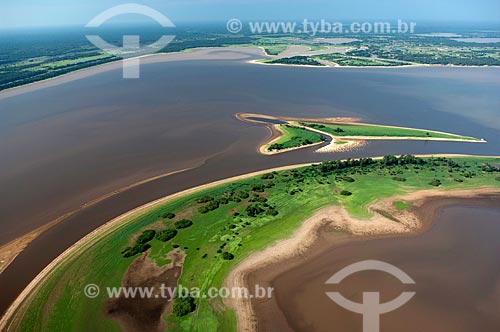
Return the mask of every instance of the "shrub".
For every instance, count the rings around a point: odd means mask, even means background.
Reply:
[[[351,177],[345,177],[342,179],[346,182],[351,182],[349,183],[355,182],[355,179]]]
[[[275,144],[271,144],[268,148],[268,150],[272,151],[273,150],[280,150],[284,149],[284,145],[279,143],[273,143]]]
[[[211,201],[210,203],[206,205],[199,208],[198,209],[199,212],[204,214],[210,211],[212,211],[218,208],[219,206],[219,202],[217,201]]]
[[[175,224],[175,227],[178,229],[182,229],[187,228],[193,225],[193,222],[191,220],[183,219],[179,221],[178,220]]]
[[[179,317],[182,317],[196,310],[196,306],[195,301],[193,297],[189,296],[189,297],[176,298],[174,302],[173,309],[173,314]]]
[[[175,214],[170,212],[171,213],[164,213],[162,214],[162,218],[167,219],[171,219],[175,218]]]
[[[251,217],[254,217],[264,212],[264,209],[258,205],[257,204],[253,204],[248,206],[247,205],[245,212],[246,210],[247,215]]]
[[[222,258],[225,260],[232,260],[234,259],[234,255],[228,252],[223,252],[222,254]]]
[[[136,244],[144,244],[150,241],[155,237],[156,231],[152,230],[146,230],[140,235],[136,242]]]
[[[272,208],[271,208],[267,210],[266,214],[268,215],[275,216],[279,214],[279,213],[276,209]]]
[[[156,239],[163,242],[166,242],[174,238],[177,234],[178,233],[177,230],[173,229],[166,229],[168,230],[161,231],[156,234]]]
[[[206,203],[214,200],[214,198],[210,196],[204,196],[199,198],[195,201],[198,203]]]
[[[131,247],[129,247],[123,250],[121,253],[122,254],[124,258],[132,257],[138,254],[147,251],[150,247],[151,249],[151,245],[147,243],[143,244],[137,244]]]
[[[351,196],[352,194],[350,191],[344,190],[340,192],[341,195],[346,196]]]
[[[438,187],[439,186],[442,184],[440,180],[436,179],[434,180],[433,180],[430,182],[429,183],[430,185]]]
[[[461,183],[465,181],[464,180],[459,178],[455,178],[454,181]]]
[[[255,184],[251,185],[251,190],[257,192],[264,192],[265,188],[266,187],[262,184]]]
[[[496,181],[500,181],[500,177],[496,177],[495,179]]]
[[[266,174],[262,175],[262,177],[260,178],[265,179],[272,179],[274,178],[274,174],[273,173],[270,173]]]
[[[237,197],[244,199],[248,198],[249,197],[249,193],[244,191],[239,191],[236,193]]]
[[[406,181],[406,179],[402,177],[398,177],[396,176],[391,178],[395,181],[404,182]]]

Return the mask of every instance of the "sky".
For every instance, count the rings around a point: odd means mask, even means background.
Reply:
[[[79,0],[0,0],[0,28],[75,25],[84,25],[102,11],[116,5],[133,2],[149,6],[163,13],[174,22],[194,22],[225,21],[232,18],[244,20],[279,20],[325,19],[333,21],[346,20],[402,19],[415,21],[474,22],[500,23],[500,0],[363,0],[223,0]]]

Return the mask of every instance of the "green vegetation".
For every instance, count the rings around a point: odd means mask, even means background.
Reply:
[[[266,149],[270,151],[275,150],[280,150],[297,147],[308,145],[320,142],[325,139],[319,134],[302,128],[289,125],[280,125],[280,129],[284,132],[283,136],[276,142],[268,146]]]
[[[123,250],[121,253],[125,258],[132,257],[149,249],[151,245],[147,243],[150,242],[155,236],[156,232],[153,230],[146,230],[139,236],[134,245]]]
[[[182,317],[194,311],[195,311],[196,307],[195,300],[193,297],[189,296],[188,297],[184,297],[176,298],[174,301],[173,310],[173,314],[178,317]]]
[[[436,187],[440,186],[442,184],[440,180],[439,179],[435,179],[431,181],[430,180],[429,184]]]
[[[168,213],[164,213],[162,214],[162,218],[168,219],[172,219],[175,218],[175,214],[170,212]]]
[[[388,36],[366,40],[363,44],[363,48],[356,48],[346,53],[350,56],[364,57],[369,58],[374,56],[386,60],[396,60],[414,63],[424,64],[457,65],[471,66],[500,65],[500,54],[498,51],[498,44],[465,43],[448,38],[444,38],[414,35],[412,38],[400,38],[396,39]]]
[[[178,231],[175,229],[166,229],[168,230],[161,231],[156,234],[156,239],[163,242],[167,242],[172,239],[177,235]]]
[[[123,276],[134,257],[122,258],[120,252],[132,242],[143,243],[151,237],[151,228],[163,225],[166,231],[172,227],[172,221],[161,218],[161,213],[174,210],[178,216],[189,216],[193,224],[187,229],[179,230],[174,239],[163,242],[159,238],[164,231],[157,231],[155,237],[147,243],[150,247],[144,254],[159,266],[166,264],[166,256],[174,247],[187,253],[179,283],[188,288],[199,287],[202,294],[212,287],[220,287],[231,268],[253,253],[279,240],[291,236],[304,220],[325,206],[342,205],[352,215],[359,218],[369,218],[373,214],[366,208],[374,200],[424,189],[432,189],[431,181],[440,180],[440,190],[464,189],[485,186],[499,186],[500,171],[493,166],[500,163],[500,158],[419,158],[412,156],[387,156],[380,160],[364,159],[326,162],[312,166],[274,172],[217,186],[174,199],[127,217],[113,232],[103,234],[99,241],[84,246],[84,250],[64,261],[34,292],[14,329],[24,331],[42,330],[53,331],[120,331],[119,325],[107,316],[104,309],[109,298],[104,291],[94,300],[85,297],[82,291],[87,284],[94,283],[102,287],[120,287]],[[173,313],[163,319],[169,331],[235,331],[234,313],[224,308],[222,300],[196,298],[186,301],[175,299]],[[217,209],[204,213],[198,211],[199,205],[223,199],[228,199],[228,204],[220,204]],[[400,208],[407,208],[411,202],[396,203]],[[393,177],[406,178],[405,182],[394,181]],[[338,194],[345,191],[353,194],[347,196]],[[355,182],[344,181],[351,177]],[[464,182],[455,182],[458,177]],[[268,211],[279,212],[274,215]]]
[[[287,60],[278,60],[278,63],[286,63],[300,65],[321,65],[320,61],[324,60],[336,63],[341,66],[396,66],[408,64],[475,65],[479,66],[492,65],[500,65],[499,43],[469,43],[451,38],[414,34],[402,35],[385,34],[335,35],[336,38],[349,38],[343,45],[335,45],[304,34],[268,35],[260,35],[230,34],[213,26],[206,25],[191,29],[176,28],[176,38],[160,52],[182,52],[205,47],[247,46],[252,47],[262,47],[268,54],[276,56],[291,46],[306,46],[312,51],[325,50],[330,47],[340,47],[337,53],[310,55],[308,51]],[[34,33],[19,32],[7,33],[0,36],[2,47],[0,51],[0,91],[6,89],[58,76],[77,70],[118,60],[115,56],[103,53],[88,42],[82,31],[67,29],[59,31],[39,29]],[[465,38],[479,38],[498,37],[494,31],[480,30],[474,29],[458,32]],[[140,31],[142,44],[150,44],[156,41],[163,31],[145,28]],[[113,44],[119,45],[124,31],[110,29],[104,33],[104,39]]]
[[[318,59],[324,60],[338,64],[340,66],[385,66],[390,67],[397,66],[407,65],[411,64],[407,62],[381,60],[369,58],[358,57],[342,55],[343,54],[325,54],[319,55],[314,57]]]
[[[228,252],[223,252],[222,254],[222,258],[225,260],[233,260],[235,256],[232,254]]]
[[[187,228],[193,225],[193,222],[191,220],[183,219],[182,220],[175,222],[175,227],[178,229],[182,229]]]
[[[402,201],[395,201],[394,204],[395,208],[399,210],[407,210],[411,208],[412,207],[411,203]]]
[[[312,57],[306,56],[293,56],[295,57],[285,58],[281,58],[273,60],[268,60],[264,63],[275,64],[299,65],[320,66],[325,66],[316,60]]]
[[[373,125],[337,125],[325,124],[305,123],[301,123],[302,125],[328,133],[335,136],[348,137],[362,136],[371,137],[406,137],[427,138],[458,139],[470,141],[478,141],[480,140],[472,137],[470,137],[424,130],[396,127],[389,127]]]

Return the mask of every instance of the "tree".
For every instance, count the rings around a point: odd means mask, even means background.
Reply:
[[[176,229],[168,229],[163,231],[157,232],[156,237],[157,240],[164,242],[166,242],[174,238],[177,234],[178,233]]]
[[[430,185],[438,187],[439,186],[442,184],[440,180],[436,179],[434,180],[433,180],[430,182],[429,183]]]
[[[167,219],[171,219],[175,218],[175,214],[170,212],[168,213],[164,213],[162,214],[162,218]]]
[[[233,260],[235,256],[232,254],[228,252],[223,252],[222,254],[222,258],[225,260]]]
[[[184,297],[176,298],[174,302],[173,309],[173,314],[179,317],[182,317],[196,310],[196,306],[194,297],[189,296],[188,297]]]
[[[140,235],[136,242],[138,244],[144,244],[150,241],[155,237],[156,231],[152,230],[146,230]]]
[[[177,229],[182,229],[190,227],[194,223],[191,220],[183,219],[179,221],[178,221],[174,224]]]
[[[256,204],[251,204],[253,205],[248,205],[245,211],[246,211],[247,215],[251,217],[254,217],[264,212],[264,209],[261,208],[260,205]]]

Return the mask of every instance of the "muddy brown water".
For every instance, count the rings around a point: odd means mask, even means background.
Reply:
[[[406,153],[452,153],[497,154],[500,141],[500,119],[497,113],[500,108],[500,68],[328,69],[277,67],[248,64],[248,60],[260,57],[260,51],[249,49],[233,50],[207,50],[179,55],[144,58],[140,80],[122,80],[120,66],[115,63],[77,75],[80,79],[71,81],[71,75],[42,84],[0,94],[0,246],[102,195],[144,179],[187,167],[194,169],[138,186],[82,210],[35,240],[0,276],[0,312],[4,311],[25,286],[52,260],[83,236],[116,216],[155,199],[187,188],[232,176],[277,166],[330,159]],[[332,154],[315,154],[311,148],[274,156],[262,156],[257,153],[257,146],[270,134],[264,126],[241,122],[233,116],[239,112],[287,116],[325,117],[344,116],[359,117],[368,122],[419,127],[481,137],[489,140],[488,144],[430,142],[371,142],[362,149],[351,152]]]
[[[496,332],[500,327],[500,245],[498,238],[500,231],[500,195],[493,199],[471,200],[449,200],[430,206],[421,215],[435,220],[431,228],[421,235],[410,237],[375,239],[367,241],[327,237],[322,245],[317,246],[318,253],[308,253],[309,257],[282,262],[281,268],[276,266],[255,272],[249,277],[252,284],[268,280],[263,284],[275,287],[275,297],[271,300],[255,302],[259,331],[362,331],[362,316],[342,308],[326,296],[326,292],[339,292],[351,301],[362,302],[362,292],[380,292],[381,302],[391,301],[405,291],[413,291],[417,294],[404,306],[392,312],[382,315],[380,322],[381,331],[391,332],[402,331],[443,331],[466,332],[475,331]],[[401,269],[414,279],[416,285],[404,285],[393,276],[377,271],[359,272],[348,277],[338,285],[325,285],[326,281],[339,270],[353,263],[374,259],[390,263]]]

